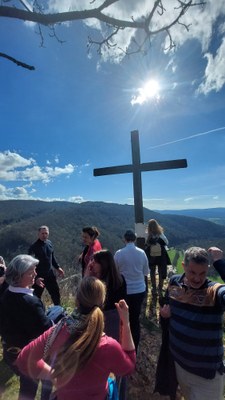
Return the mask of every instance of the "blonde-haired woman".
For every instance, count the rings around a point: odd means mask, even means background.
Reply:
[[[65,318],[63,322],[50,329],[23,349],[17,360],[17,364],[23,373],[35,378],[51,379],[55,383],[57,400],[89,400],[105,400],[107,396],[107,379],[111,371],[118,377],[132,373],[135,367],[135,349],[129,325],[129,316],[127,304],[124,300],[120,300],[116,305],[122,324],[121,337],[121,344],[104,334],[104,318],[102,309],[105,299],[106,291],[104,283],[95,277],[84,277],[78,288],[76,298],[76,307],[72,315]]]
[[[146,242],[145,251],[149,261],[150,274],[152,289],[152,293],[155,297],[157,292],[156,283],[156,267],[157,265],[159,278],[158,287],[158,292],[160,297],[162,295],[162,291],[164,280],[167,276],[167,265],[169,261],[167,252],[166,247],[169,243],[167,238],[164,233],[164,229],[155,219],[151,219],[148,221],[147,232],[147,238]]]

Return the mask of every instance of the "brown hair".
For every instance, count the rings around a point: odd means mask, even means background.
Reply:
[[[82,230],[83,233],[87,233],[91,238],[96,239],[100,234],[100,233],[96,227],[94,226],[91,227],[89,226],[85,227]]]
[[[163,233],[164,231],[163,227],[154,219],[150,219],[148,222],[147,232],[150,237],[153,235],[159,235]]]
[[[105,249],[94,253],[93,257],[96,262],[100,264],[101,268],[101,275],[100,279],[104,281],[106,283],[106,287],[110,287],[111,289],[116,290],[120,288],[123,282],[122,278],[116,266],[113,255],[112,254],[109,250]]]

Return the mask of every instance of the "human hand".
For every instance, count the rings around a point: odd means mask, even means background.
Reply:
[[[125,300],[121,300],[117,303],[115,303],[116,308],[118,312],[120,319],[123,324],[128,324],[129,322],[129,308]]]
[[[84,277],[86,277],[95,276],[94,271],[92,267],[92,263],[90,260],[89,262],[85,269],[84,270]]]
[[[51,369],[50,375],[50,379],[54,387],[57,387],[57,378],[54,377],[55,370],[53,369]]]
[[[63,278],[65,274],[64,275],[64,270],[63,269],[59,267],[57,270],[56,270],[59,277]]]
[[[171,316],[171,314],[170,305],[166,304],[164,305],[162,306],[164,307],[160,307],[160,315],[164,318],[170,318]]]
[[[5,276],[4,274],[1,278],[0,276],[0,287],[2,285],[5,280]]]
[[[42,288],[46,287],[45,286],[44,282],[44,278],[39,277],[35,280],[35,284],[41,287]]]
[[[5,266],[5,262],[3,257],[1,255],[0,258],[0,262],[1,266]]]
[[[208,250],[208,252],[213,262],[214,262],[223,258],[223,251],[220,249],[216,247],[210,247]]]

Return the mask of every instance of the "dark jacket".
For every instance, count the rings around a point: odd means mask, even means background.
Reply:
[[[54,254],[54,249],[51,241],[47,239],[46,241],[43,241],[39,239],[31,245],[28,251],[28,254],[33,255],[39,260],[39,263],[36,268],[37,276],[37,277],[41,277],[45,278],[53,267],[58,270],[59,266],[59,265],[56,260]]]
[[[22,348],[32,340],[42,334],[46,330],[52,326],[52,322],[46,315],[44,306],[41,300],[35,296],[32,296],[28,294],[20,293],[15,293],[7,289],[4,294],[1,301],[1,329],[2,339],[6,347],[17,347]]]

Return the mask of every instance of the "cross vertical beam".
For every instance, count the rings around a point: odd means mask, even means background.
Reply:
[[[140,154],[139,135],[137,130],[131,132],[131,141],[132,151],[133,173],[133,186],[134,200],[135,222],[138,223],[143,223],[144,221],[143,208],[142,187],[141,170],[140,158]]]

